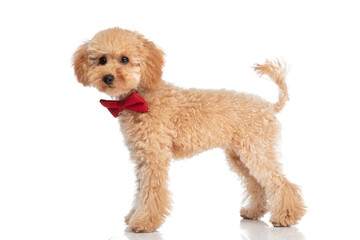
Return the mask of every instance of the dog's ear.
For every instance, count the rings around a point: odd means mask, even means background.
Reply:
[[[90,84],[88,80],[88,75],[89,63],[87,50],[88,44],[86,41],[85,43],[80,46],[76,51],[73,56],[73,64],[75,76],[77,77],[77,80],[85,86],[89,86]]]
[[[141,35],[139,34],[140,45],[139,49],[140,61],[141,83],[144,87],[151,88],[158,86],[161,81],[162,73],[162,68],[164,64],[164,52],[156,47],[154,43],[146,39]]]

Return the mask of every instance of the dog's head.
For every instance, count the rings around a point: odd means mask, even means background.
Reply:
[[[161,81],[162,69],[164,62],[164,53],[142,35],[136,32],[131,31],[118,28],[111,28],[97,33],[91,40],[81,45],[73,55],[73,64],[75,73],[77,80],[85,86],[94,86],[100,91],[116,97],[126,94],[133,90],[140,88],[153,88],[159,85]]]

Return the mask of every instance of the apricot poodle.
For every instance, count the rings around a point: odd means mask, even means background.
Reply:
[[[132,160],[136,165],[137,189],[133,206],[125,220],[133,232],[153,232],[163,223],[171,208],[171,200],[167,185],[170,160],[191,157],[203,151],[215,148],[224,148],[230,166],[242,179],[247,192],[246,205],[240,211],[242,218],[259,219],[269,211],[271,215],[271,221],[274,226],[291,226],[297,223],[305,213],[305,207],[298,187],[287,180],[281,171],[281,165],[277,159],[277,144],[279,136],[280,125],[275,115],[282,110],[288,98],[287,86],[285,82],[286,68],[278,61],[267,61],[262,65],[257,64],[254,68],[259,75],[267,75],[280,87],[279,102],[272,104],[257,96],[233,91],[220,90],[183,89],[162,81],[162,69],[164,62],[164,53],[153,43],[137,32],[116,28],[111,28],[98,33],[89,41],[81,45],[73,55],[73,65],[77,80],[85,86],[92,86],[118,100],[121,109],[115,110],[106,101],[101,101],[120,122],[121,129]],[[123,106],[125,101],[135,106],[134,108]]]

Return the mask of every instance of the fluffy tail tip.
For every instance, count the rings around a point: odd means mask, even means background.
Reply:
[[[253,67],[256,72],[259,76],[266,75],[268,75],[272,79],[275,74],[279,74],[281,73],[286,74],[287,70],[287,67],[285,62],[281,62],[281,61],[277,59],[272,61],[267,59],[264,64],[255,64]]]
[[[266,60],[264,64],[255,64],[253,67],[256,72],[259,76],[266,75],[270,77],[278,86],[280,90],[279,95],[279,100],[278,102],[274,104],[274,110],[276,113],[280,112],[283,108],[285,104],[285,102],[289,100],[286,82],[285,82],[287,70],[286,63],[280,61],[280,60],[277,59],[273,61],[267,60]]]

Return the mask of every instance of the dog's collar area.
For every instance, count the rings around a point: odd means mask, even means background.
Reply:
[[[148,106],[145,100],[136,93],[134,92],[131,94],[123,100],[107,100],[101,99],[100,102],[103,106],[107,108],[109,111],[115,118],[118,117],[120,112],[124,110],[128,110],[137,112],[142,113],[147,113],[148,111]]]

